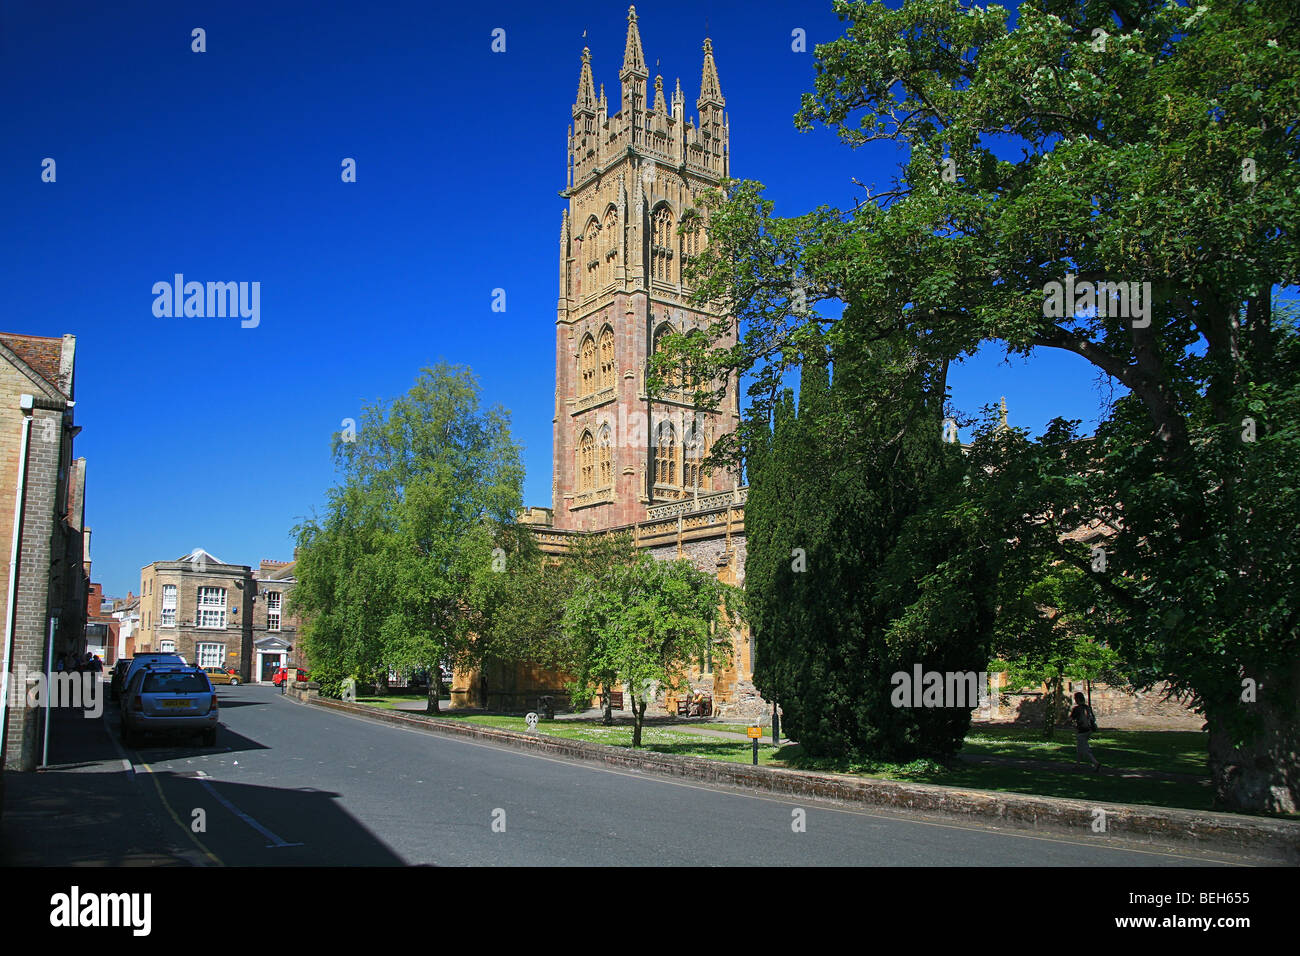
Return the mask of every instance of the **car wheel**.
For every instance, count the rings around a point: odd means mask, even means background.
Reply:
[[[231,686],[237,686],[241,683],[238,678],[232,678],[230,682]]]

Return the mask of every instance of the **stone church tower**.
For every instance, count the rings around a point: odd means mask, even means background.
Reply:
[[[679,375],[652,401],[646,393],[647,362],[665,333],[706,327],[714,318],[689,303],[691,289],[683,283],[683,265],[700,251],[706,234],[702,228],[679,234],[684,214],[729,174],[728,124],[710,40],[705,40],[697,119],[687,117],[680,79],[668,102],[660,75],[651,88],[634,7],[630,9],[616,114],[610,116],[604,86],[594,84],[590,51],[584,48],[569,134],[567,208],[562,215],[556,335],[556,400],[553,430],[553,525],[558,530],[595,531],[642,522],[651,506],[733,490],[735,481],[726,473],[705,474],[699,464],[717,438],[735,429],[738,418],[737,389],[730,388],[723,407],[709,414],[693,409],[690,383]]]

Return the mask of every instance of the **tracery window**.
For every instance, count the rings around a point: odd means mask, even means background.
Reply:
[[[687,489],[699,488],[705,490],[709,488],[709,480],[702,465],[706,452],[705,437],[697,421],[686,433],[684,445],[683,470],[683,487]]]
[[[592,434],[588,431],[584,430],[579,442],[578,453],[578,492],[584,492],[594,490],[595,486],[595,444]]]
[[[662,422],[657,431],[655,449],[655,484],[678,487],[678,473],[679,451],[675,430],[670,422]]]
[[[591,335],[587,334],[583,339],[580,347],[579,362],[579,398],[595,392],[597,385],[597,346]]]
[[[673,226],[673,216],[671,210],[665,205],[660,205],[654,212],[652,217],[651,250],[651,273],[653,278],[665,281],[673,281],[671,267],[672,251],[674,244],[672,232]]]
[[[614,281],[618,257],[617,250],[618,246],[617,213],[612,205],[605,213],[604,222],[604,229],[606,248],[602,253],[605,265],[604,274],[604,282],[609,283]]]
[[[611,432],[608,425],[601,427],[598,451],[599,487],[606,488],[613,486],[612,445]]]
[[[614,336],[612,330],[607,327],[601,332],[598,349],[599,353],[599,387],[603,389],[615,386],[616,382],[616,367],[614,343]]]
[[[665,372],[664,379],[666,387],[673,388],[678,388],[682,387],[683,378],[680,367],[675,366]],[[664,345],[666,337],[675,331],[670,326],[665,324],[656,332],[653,353],[657,355],[664,353]]]

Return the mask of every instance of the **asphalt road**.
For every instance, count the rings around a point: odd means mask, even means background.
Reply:
[[[223,724],[216,749],[170,741],[125,751],[138,777],[154,784],[169,835],[194,861],[235,866],[371,866],[740,865],[962,866],[967,865],[1155,866],[1208,865],[1224,862],[1207,856],[1120,847],[1091,832],[1072,837],[1023,834],[878,811],[861,811],[610,770],[404,729],[299,704],[264,686],[220,687]],[[109,711],[107,729],[116,736],[116,715]],[[805,826],[801,833],[792,824],[802,814]]]

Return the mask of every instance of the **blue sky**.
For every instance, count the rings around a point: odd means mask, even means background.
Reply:
[[[334,478],[329,437],[366,402],[405,393],[422,367],[442,359],[474,368],[486,403],[508,407],[527,463],[526,504],[549,505],[555,309],[566,134],[584,44],[591,46],[595,75],[615,100],[626,29],[626,3],[483,3],[450,10],[428,2],[76,2],[10,0],[0,13],[0,87],[6,91],[5,148],[0,153],[0,205],[6,220],[0,264],[4,332],[77,336],[77,454],[88,458],[87,523],[93,529],[92,576],[110,596],[138,590],[140,566],[202,546],[226,562],[291,557],[291,527],[320,507]],[[764,181],[780,215],[794,215],[822,203],[848,206],[857,192],[850,178],[884,186],[895,173],[892,147],[848,151],[826,130],[797,134],[791,120],[814,75],[812,54],[791,52],[791,30],[806,29],[809,48],[841,34],[829,3],[693,2],[638,4],[646,60],[671,89],[680,75],[690,115],[698,92],[707,19],[731,122],[732,175]],[[1056,414],[1095,423],[1102,403],[1093,368],[1072,356],[1045,353],[1007,366],[995,350],[952,371],[954,404],[970,413],[1006,394],[1012,423],[1038,431]],[[261,282],[261,323],[242,329],[238,318],[155,318],[151,286],[178,273],[190,280]],[[342,158],[357,159],[357,183],[340,182]],[[206,29],[207,53],[191,53],[192,28]],[[43,158],[56,159],[57,182],[40,182]],[[507,290],[507,312],[490,310],[494,288]],[[506,53],[491,52],[492,30],[506,30]]]

